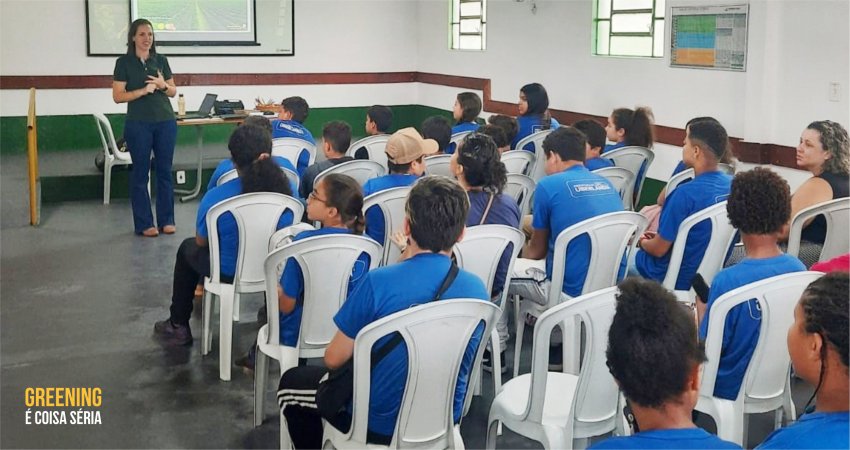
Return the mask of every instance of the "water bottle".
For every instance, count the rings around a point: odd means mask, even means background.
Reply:
[[[178,98],[178,115],[183,117],[186,113],[185,102],[184,95],[181,93]]]

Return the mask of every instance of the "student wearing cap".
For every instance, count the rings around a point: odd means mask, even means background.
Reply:
[[[385,151],[388,158],[388,175],[383,176],[368,180],[364,186],[364,197],[392,188],[410,186],[425,173],[424,157],[436,153],[438,149],[438,143],[432,139],[424,139],[414,128],[410,127],[398,131],[389,138]],[[378,207],[372,207],[366,213],[366,229],[365,234],[380,243],[384,243],[384,236],[385,232],[383,216]]]
[[[326,160],[317,162],[305,169],[301,175],[301,183],[299,187],[299,193],[301,198],[306,199],[313,191],[315,178],[323,171],[336,165],[353,160],[354,158],[344,155],[351,142],[352,129],[346,122],[338,121],[333,121],[325,124],[322,135],[323,143],[323,150]]]

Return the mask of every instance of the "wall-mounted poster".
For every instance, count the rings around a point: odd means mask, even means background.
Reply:
[[[739,71],[746,71],[747,44],[748,5],[731,5],[727,6],[701,6],[671,7],[670,66],[675,67],[700,68]]]

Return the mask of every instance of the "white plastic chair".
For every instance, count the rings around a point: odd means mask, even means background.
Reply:
[[[500,160],[504,164],[508,174],[518,174],[527,175],[535,162],[535,155],[528,151],[522,150],[510,150],[502,153]]]
[[[521,174],[509,173],[507,176],[507,181],[503,191],[507,195],[515,199],[519,208],[522,217],[530,213],[531,206],[531,202],[536,186],[536,182],[530,177]]]
[[[670,194],[681,184],[687,181],[692,180],[695,176],[694,171],[691,167],[671,177],[668,181],[665,188],[665,198],[669,198]]]
[[[294,167],[298,168],[298,160],[301,154],[306,151],[309,155],[308,166],[314,164],[316,157],[317,149],[316,145],[307,141],[297,138],[276,138],[272,140],[272,155],[284,157],[290,161]]]
[[[534,328],[532,371],[508,381],[493,401],[489,415],[486,449],[495,449],[497,429],[500,422],[515,432],[542,443],[545,449],[582,448],[586,438],[607,433],[615,429],[618,410],[618,393],[617,386],[607,367],[605,352],[608,340],[608,333],[615,311],[617,287],[611,287],[581,296],[551,308],[539,317]],[[550,334],[555,326],[578,328],[578,323],[583,323],[586,333],[584,358],[580,368],[558,372],[548,372]],[[581,351],[581,339],[565,340],[562,345],[577,359]]]
[[[744,445],[746,441],[746,426],[745,413],[762,413],[776,410],[775,429],[780,425],[783,413],[787,422],[795,420],[796,413],[790,389],[790,361],[786,338],[788,330],[794,321],[794,309],[805,288],[821,276],[821,272],[797,272],[774,277],[744,286],[726,293],[715,301],[709,313],[709,322],[705,348],[708,361],[703,365],[699,398],[696,409],[711,416],[717,425],[717,434],[722,439]],[[714,397],[714,392],[727,314],[734,307],[755,298],[761,311],[761,319],[759,336],[736,400],[728,400]]]
[[[516,150],[528,151],[522,149],[529,143],[533,144],[534,151],[533,152],[535,157],[533,165],[528,170],[529,176],[536,181],[538,181],[546,175],[545,170],[545,165],[546,157],[542,145],[543,140],[554,130],[552,129],[544,130],[538,131],[522,139],[517,143],[515,151]]]
[[[279,219],[288,209],[296,220],[302,216],[304,207],[298,200],[282,194],[263,192],[257,192],[236,196],[218,203],[207,212],[206,221],[209,234],[210,276],[205,278],[204,287],[203,312],[202,352],[205,356],[212,348],[211,312],[214,296],[219,298],[220,309],[219,352],[220,378],[225,381],[230,381],[233,321],[238,319],[240,294],[247,293],[263,292],[265,288],[265,274],[263,270],[263,262],[267,253],[268,238],[276,231]],[[218,218],[226,213],[231,213],[236,221],[239,234],[239,244],[235,275],[232,284],[222,282],[221,278],[218,230]]]
[[[111,174],[113,166],[128,165],[132,164],[131,156],[129,152],[119,152],[111,125],[105,115],[100,113],[94,113],[93,115],[96,121],[97,128],[100,136],[104,155],[104,171],[103,194],[103,204],[109,204],[111,196]],[[150,190],[150,181],[147,188]]]
[[[541,305],[529,300],[516,304],[514,309],[515,313],[516,334],[514,360],[514,378],[518,375],[525,323],[521,318],[527,313],[539,314],[556,306],[570,297],[561,290],[566,270],[567,247],[572,240],[586,234],[590,240],[590,255],[587,274],[581,291],[582,295],[616,285],[623,260],[628,261],[630,251],[633,251],[632,241],[643,234],[649,224],[646,217],[636,212],[624,211],[604,214],[580,222],[562,231],[556,238],[553,253],[553,265],[551,282],[546,305]],[[578,354],[569,355],[565,353],[563,361],[564,367],[572,369],[578,367]],[[572,339],[579,340],[578,329],[564,330],[563,341],[567,342]],[[575,334],[571,339],[568,330]]]
[[[260,328],[257,339],[258,348],[254,373],[254,426],[262,425],[264,415],[264,405],[269,357],[280,362],[280,374],[298,365],[298,358],[317,358],[323,356],[325,348],[333,337],[337,329],[332,319],[347,297],[349,278],[360,255],[366,252],[370,259],[370,270],[378,266],[382,252],[381,246],[370,238],[348,234],[331,234],[312,237],[287,244],[270,252],[264,263],[267,323]],[[283,266],[290,257],[298,263],[303,274],[304,290],[302,318],[296,347],[283,346],[279,341],[280,331],[278,296],[277,290]]]
[[[354,391],[352,405],[352,423],[348,433],[343,433],[325,421],[324,426],[323,448],[367,448],[366,440],[371,388],[371,354],[374,344],[381,338],[395,332],[401,333],[408,350],[408,374],[398,418],[389,448],[425,448],[464,449],[458,425],[454,424],[453,407],[457,381],[464,354],[476,328],[484,321],[484,337],[489,335],[499,312],[498,307],[487,301],[468,299],[447,299],[414,307],[383,318],[363,328],[357,335],[354,345]],[[475,379],[485,346],[483,338],[472,366],[470,380]],[[388,448],[368,444],[369,448]]]
[[[823,247],[818,261],[825,261],[846,253],[850,252],[850,237],[847,232],[850,228],[850,198],[842,198],[829,201],[803,209],[797,213],[791,222],[788,241],[787,254],[797,257],[800,251],[801,235],[805,222],[822,214],[826,221],[826,235]]]
[[[335,165],[323,171],[316,176],[313,185],[318,186],[320,180],[326,176],[335,173],[347,175],[355,179],[362,187],[368,180],[382,176],[386,173],[384,166],[375,161],[369,160],[352,160]]]
[[[238,173],[236,169],[232,169],[224,173],[216,182],[216,186],[219,186],[238,177]],[[296,172],[291,170],[287,168],[281,167],[281,169],[291,184],[294,184],[296,188],[300,185],[300,178]],[[297,195],[297,191],[293,194]]]
[[[366,148],[368,155],[368,159],[377,162],[382,165],[385,171],[388,171],[388,159],[385,151],[387,142],[389,139],[390,135],[384,134],[381,135],[367,136],[351,144],[346,152],[346,156],[354,157],[357,150],[362,147]]]
[[[456,152],[465,138],[474,132],[472,131],[463,131],[465,132],[460,132],[452,134],[450,138],[450,146],[454,145],[455,152]]]
[[[633,204],[633,193],[635,181],[634,182],[635,175],[627,169],[621,167],[611,166],[594,170],[593,173],[604,177],[609,180],[618,192],[622,200],[625,209],[630,211],[634,209]]]
[[[455,176],[451,170],[450,163],[452,155],[444,154],[436,155],[424,157],[425,167],[425,175],[436,175],[448,177],[454,180]]]
[[[728,252],[736,235],[736,230],[729,222],[726,207],[727,202],[723,201],[688,216],[680,225],[670,253],[668,269],[662,284],[676,295],[678,300],[692,305],[696,298],[692,289],[685,291],[676,290],[675,286],[678,279],[682,261],[684,257],[687,238],[692,228],[705,220],[710,220],[711,226],[711,234],[710,239],[696,272],[701,275],[709,286],[714,277],[722,268]]]
[[[635,176],[637,191],[634,196],[635,202],[639,201],[646,175],[654,159],[655,155],[653,151],[645,147],[633,146],[626,146],[604,153],[602,156],[613,161],[615,166],[625,168],[632,172]],[[644,168],[643,172],[639,169]]]
[[[409,186],[384,190],[368,196],[364,200],[363,213],[365,215],[369,208],[374,206],[379,207],[383,215],[385,232],[383,240],[383,255],[381,261],[382,266],[391,264],[397,261],[401,253],[399,248],[391,242],[390,237],[395,231],[400,231],[405,217],[405,204],[411,187]]]

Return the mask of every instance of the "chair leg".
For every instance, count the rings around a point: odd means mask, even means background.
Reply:
[[[213,295],[209,291],[205,291],[202,297],[202,310],[203,314],[202,323],[202,355],[207,355],[211,349],[211,316],[212,304],[214,301]]]
[[[501,362],[501,353],[500,340],[498,331],[494,329],[491,335],[492,348],[491,357],[493,370],[494,392],[494,397],[500,393],[502,388],[501,369],[502,371]]]
[[[239,322],[240,317],[240,305],[241,295],[240,293],[235,291],[234,293],[233,310],[233,322]]]
[[[254,426],[257,427],[263,423],[264,417],[264,405],[266,385],[266,381],[268,374],[268,357],[258,348],[255,355],[254,386]]]
[[[513,370],[513,377],[517,377],[519,373],[522,343],[523,339],[525,323],[520,317],[521,313],[520,309],[520,299],[518,295],[514,295],[515,324],[516,328],[515,339],[515,346]]]
[[[499,422],[498,420],[491,420],[488,427],[487,432],[485,448],[489,450],[494,450],[496,445],[497,433]]]
[[[290,438],[286,421],[282,411],[279,412],[280,420],[280,435],[279,439],[280,441],[279,446],[281,450],[287,450],[292,448],[291,438]]]
[[[220,347],[219,351],[220,369],[220,379],[228,382],[231,378],[231,364],[233,319],[233,291],[226,288],[219,297],[220,309],[219,320],[220,318],[220,332],[219,339]]]
[[[112,167],[108,160],[104,165],[104,181],[103,200],[103,204],[106,205],[110,204],[111,190],[111,171]]]

